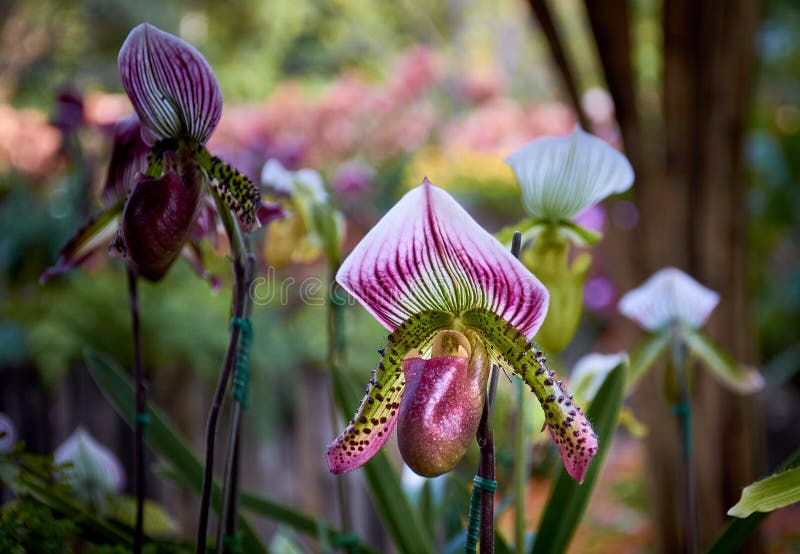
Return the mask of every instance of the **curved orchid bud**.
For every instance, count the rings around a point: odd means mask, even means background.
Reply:
[[[126,203],[122,216],[120,232],[122,252],[132,269],[142,277],[155,281],[161,279],[178,256],[193,227],[203,191],[203,176],[197,164],[191,159],[178,160],[176,155],[170,153],[165,158],[165,174],[157,179],[144,179],[137,184]]]
[[[620,300],[618,306],[620,313],[635,321],[646,330],[657,331],[667,327],[674,321],[695,329],[703,325],[719,302],[719,294],[705,287],[684,272],[674,267],[668,267],[660,270],[651,276],[643,285],[626,293]]]
[[[474,432],[472,410],[466,408],[475,389],[464,366],[473,366],[457,359],[465,356],[433,356],[427,361],[413,355],[404,364],[403,360],[413,349],[424,351],[444,329],[470,337],[472,355],[483,347],[492,361],[519,375],[531,388],[543,406],[549,428],[570,475],[581,481],[598,444],[590,425],[531,341],[542,323],[548,306],[548,291],[515,257],[473,220],[449,195],[425,179],[421,186],[407,193],[355,248],[337,273],[337,281],[391,332],[383,356],[354,419],[328,449],[328,465],[334,474],[355,469],[367,461],[385,442],[398,416],[398,409],[409,415],[444,406],[462,407],[458,432],[448,432],[447,448],[439,449],[418,437],[437,436],[441,430],[435,416],[415,422],[412,416],[405,425],[404,440],[408,455],[423,472],[444,472],[456,457],[458,441]]]
[[[64,470],[64,475],[78,494],[92,500],[96,500],[103,495],[121,490],[125,481],[125,475],[121,464],[115,455],[108,449],[99,443],[87,432],[80,426],[67,440],[58,447],[54,453],[54,460],[59,466],[68,463],[73,464]]]
[[[125,198],[128,193],[134,186],[137,175],[144,172],[147,167],[148,147],[141,138],[141,125],[137,116],[133,114],[118,121],[115,126],[113,143],[110,162],[104,186],[101,195],[101,201],[106,208],[110,208]]]
[[[143,138],[151,144],[163,139],[186,139],[203,145],[213,132],[221,118],[222,98],[218,84],[209,64],[199,51],[184,41],[147,23],[143,23],[134,28],[129,34],[119,52],[118,63],[123,85],[144,127]]]
[[[577,127],[570,135],[559,137],[548,137],[537,139],[525,145],[510,155],[506,161],[514,171],[520,184],[525,208],[533,217],[551,220],[569,220],[585,208],[600,201],[611,194],[623,192],[632,186],[634,175],[631,166],[624,155],[600,139]]]

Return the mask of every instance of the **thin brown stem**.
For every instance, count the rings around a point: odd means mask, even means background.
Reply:
[[[223,552],[224,542],[224,536],[235,537],[237,533],[238,513],[238,494],[239,488],[241,459],[240,455],[241,449],[242,425],[245,407],[241,399],[233,403],[228,441],[222,493],[222,505],[220,511],[220,524],[218,525],[216,551],[219,554]],[[256,261],[252,251],[250,242],[246,240],[247,258],[247,265],[245,277],[246,288],[249,292],[255,272]],[[244,301],[244,318],[249,319],[252,312],[252,298],[248,293]],[[236,372],[240,371],[237,361]],[[243,369],[249,372],[249,367]],[[234,374],[234,380],[238,376]]]
[[[477,475],[486,480],[495,481],[495,470],[494,441],[492,423],[493,408],[498,378],[500,369],[493,365],[490,371],[488,387],[481,417],[476,435],[476,439],[480,450]],[[482,487],[481,493],[480,516],[480,553],[485,554],[490,554],[494,552],[494,492]],[[513,236],[511,248],[512,255],[519,257],[521,246],[521,234],[518,230]]]
[[[203,484],[201,494],[201,502],[197,533],[197,554],[205,554],[206,550],[208,520],[213,482],[214,451],[219,414],[236,360],[240,336],[240,327],[231,325],[230,330],[229,343],[224,363],[210,407],[206,428],[206,447]],[[231,247],[232,263],[234,280],[231,317],[240,318],[244,315],[245,300],[247,293],[245,263],[245,251],[241,233],[229,210],[216,193],[212,191],[222,221],[227,233]]]
[[[144,503],[146,479],[145,474],[145,458],[143,440],[144,425],[146,421],[146,401],[145,378],[143,367],[141,347],[141,339],[136,275],[129,267],[128,272],[128,287],[132,327],[134,362],[133,374],[134,380],[135,412],[134,439],[134,477],[136,506],[133,554],[141,554],[144,541],[143,523],[144,519]]]

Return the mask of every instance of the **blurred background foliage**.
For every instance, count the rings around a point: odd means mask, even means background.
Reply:
[[[395,200],[424,176],[452,191],[492,232],[521,217],[519,191],[502,157],[536,135],[566,133],[575,121],[560,96],[541,33],[531,33],[527,7],[517,0],[457,0],[376,2],[368,0],[180,1],[167,3],[153,0],[6,0],[0,4],[0,373],[15,368],[38,372],[41,386],[52,395],[72,372],[81,372],[85,347],[110,353],[125,367],[131,359],[129,317],[122,264],[101,254],[81,269],[40,286],[38,277],[81,223],[99,208],[96,195],[104,177],[112,122],[130,109],[121,91],[115,56],[130,28],[146,20],[193,43],[207,57],[221,85],[226,110],[210,147],[256,179],[265,160],[275,156],[290,168],[313,167],[322,173],[347,220],[346,252]],[[800,13],[794,0],[766,0],[758,33],[757,69],[745,155],[750,177],[748,255],[756,337],[765,374],[775,383],[793,383],[784,402],[796,402],[800,346]],[[322,261],[276,269],[269,286],[294,280],[285,297],[255,308],[254,381],[251,432],[268,444],[300,425],[305,407],[298,395],[317,398],[309,387],[325,388],[325,287],[300,293],[300,284],[309,277],[324,284],[327,273]],[[223,256],[206,256],[210,271],[225,283],[217,295],[181,261],[160,284],[141,286],[145,364],[156,396],[170,398],[159,382],[180,383],[199,378],[207,392],[215,381],[226,344],[229,268]],[[559,2],[556,16],[586,90],[582,102],[599,135],[619,143],[611,102],[604,90],[581,2]],[[660,62],[660,2],[633,0],[634,67],[645,113],[659,110]],[[412,490],[422,510],[441,510],[441,542],[460,529],[469,478],[444,477]],[[361,307],[346,309],[348,369],[361,379],[375,365],[384,331]],[[590,305],[579,336],[564,356],[564,366],[599,343],[620,293],[604,275],[601,261],[588,282],[607,299]],[[627,530],[641,529],[648,504],[642,483],[625,460],[610,463],[630,479],[616,482],[605,494],[623,505]],[[66,91],[83,100],[83,119],[65,127],[56,96]],[[623,199],[608,203],[608,223],[630,232],[637,216]],[[497,425],[500,484],[510,467],[510,427]],[[356,162],[367,169],[354,181],[341,178],[343,165]],[[535,452],[536,471],[549,474],[549,450]],[[470,475],[476,459],[473,451],[462,465]],[[204,422],[196,420],[189,432],[199,438]],[[43,442],[53,448],[63,437],[54,435]],[[498,422],[507,419],[501,408],[509,403],[498,401]],[[265,275],[271,252],[266,249],[261,270]],[[322,443],[307,456],[322,458]],[[334,436],[326,421],[320,437]],[[512,388],[500,387],[500,401]]]

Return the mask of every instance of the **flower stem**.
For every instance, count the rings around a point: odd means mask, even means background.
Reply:
[[[338,377],[339,369],[344,362],[346,353],[342,317],[343,299],[340,294],[335,278],[340,263],[335,259],[329,259],[329,285],[327,323],[327,362],[331,375],[331,386],[329,393],[330,416],[334,435],[337,431],[339,419],[336,408],[333,387],[333,383]],[[340,524],[342,533],[347,534],[350,529],[350,512],[344,487],[345,483],[344,476],[335,477],[336,495],[340,513]],[[346,550],[350,551],[349,545]]]
[[[499,368],[493,365],[490,371],[488,388],[481,417],[476,435],[476,439],[480,450],[479,462],[475,486],[481,485],[480,496],[480,553],[485,554],[490,554],[494,552],[494,508],[495,472],[494,443],[492,423],[493,408],[499,372]],[[512,240],[511,252],[515,257],[519,257],[521,245],[521,233],[516,231]]]
[[[143,441],[144,426],[146,422],[146,403],[145,378],[142,361],[141,340],[136,274],[128,267],[128,287],[132,327],[134,362],[133,370],[135,403],[134,448],[135,463],[134,468],[134,476],[136,504],[134,543],[133,550],[134,554],[141,554],[144,538],[143,526],[144,516],[144,503],[146,479],[145,474],[145,459]]]
[[[691,402],[689,392],[686,344],[682,340],[678,322],[673,324],[671,346],[671,360],[678,387],[678,395],[677,400],[672,407],[678,421],[681,443],[683,483],[685,508],[684,513],[684,529],[687,552],[693,554],[699,552],[699,542],[697,522],[697,512],[696,489],[693,467],[693,440]]]
[[[249,368],[249,350],[252,331],[249,322],[252,310],[252,300],[250,295],[246,295],[244,306],[244,318],[240,323],[247,327],[241,329],[241,334],[234,376],[234,400],[231,417],[224,474],[220,515],[220,523],[217,530],[216,553],[221,554],[226,543],[225,539],[236,540],[238,516],[238,496],[240,476],[242,422],[246,405],[246,393]],[[255,268],[255,257],[252,253],[250,242],[246,241],[245,246],[247,250],[247,266],[245,274],[246,290],[250,290]],[[242,388],[241,394],[236,394],[237,382]]]
[[[499,368],[493,365],[490,371],[489,384],[483,410],[476,437],[480,451],[477,475],[483,481],[495,482],[495,468],[493,431],[491,423],[493,411],[493,406],[499,372]],[[487,488],[482,488],[480,494],[480,553],[485,554],[494,553],[494,492]]]
[[[207,531],[213,481],[214,451],[218,418],[230,378],[236,361],[241,332],[240,327],[231,325],[229,343],[223,367],[221,371],[209,411],[206,429],[206,446],[204,474],[201,496],[201,502],[197,533],[197,554],[206,554]],[[234,281],[232,295],[232,318],[243,318],[245,302],[247,296],[245,247],[241,233],[228,208],[212,188],[212,194],[230,243]]]

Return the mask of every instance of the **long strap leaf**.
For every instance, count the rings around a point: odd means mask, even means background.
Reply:
[[[586,413],[587,418],[591,421],[599,439],[598,451],[585,476],[583,484],[579,484],[561,468],[543,515],[531,552],[533,554],[556,554],[565,551],[582,517],[598,479],[604,460],[613,440],[624,395],[627,369],[624,361],[608,374]]]

